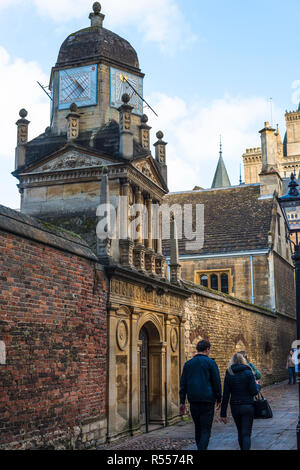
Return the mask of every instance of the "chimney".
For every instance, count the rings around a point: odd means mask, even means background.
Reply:
[[[16,170],[25,165],[26,161],[26,145],[28,141],[28,127],[30,123],[26,118],[28,113],[25,109],[21,109],[19,113],[20,118],[16,123],[18,128],[17,133],[17,144],[15,156],[15,170]]]
[[[170,279],[172,283],[179,283],[181,279],[181,266],[179,263],[179,253],[178,244],[177,229],[174,214],[172,214],[171,217],[170,243],[170,275],[171,279]]]
[[[278,152],[278,135],[275,130],[270,126],[269,122],[265,122],[265,127],[260,132],[261,136],[262,158],[262,171],[259,176],[260,180],[260,196],[264,198],[272,198],[275,192],[280,196],[282,192],[282,181],[279,173],[278,172],[277,158]]]
[[[272,169],[277,169],[277,137],[275,134],[275,130],[269,124],[269,122],[265,122],[265,127],[260,131],[261,137],[262,159],[262,172],[267,172]]]
[[[95,2],[93,5],[93,13],[90,13],[89,18],[91,21],[91,27],[103,27],[103,22],[106,16],[101,13],[101,5],[99,2]]]
[[[67,115],[66,120],[67,118],[68,124],[67,135],[68,141],[71,141],[77,139],[79,135],[79,124],[80,116],[78,113],[78,108],[76,104],[72,103],[70,107],[71,112]]]
[[[122,97],[123,105],[119,108],[120,118],[120,156],[128,160],[133,159],[133,149],[134,151],[133,142],[133,134],[131,130],[131,126],[132,114],[133,106],[129,105],[130,97],[126,92]]]
[[[160,170],[162,176],[164,180],[166,185],[168,185],[168,175],[166,161],[166,147],[167,143],[162,140],[164,136],[163,131],[158,131],[160,132],[157,132],[156,136],[158,140],[154,145],[155,149],[155,158]]]
[[[148,117],[144,114],[141,119],[140,134],[140,142],[143,148],[147,150],[150,150],[150,134],[151,126],[150,128],[147,124],[148,120]]]

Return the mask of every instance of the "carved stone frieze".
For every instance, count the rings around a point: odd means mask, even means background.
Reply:
[[[143,160],[133,164],[135,167],[148,178],[160,186],[161,184],[159,180],[155,174],[148,161],[144,160]]]
[[[70,152],[55,158],[41,166],[32,172],[37,173],[48,171],[54,171],[68,169],[80,168],[84,168],[107,165],[111,163],[102,159],[85,154],[75,151],[70,151]]]
[[[125,301],[133,306],[143,306],[153,310],[162,310],[169,311],[171,308],[174,313],[180,314],[183,312],[184,304],[184,300],[177,296],[169,292],[153,290],[150,290],[145,287],[135,285],[128,282],[117,280],[119,279],[111,279],[111,296],[114,301],[115,302],[119,301],[123,303]]]

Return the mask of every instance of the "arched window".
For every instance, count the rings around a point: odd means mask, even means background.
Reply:
[[[227,294],[229,294],[229,279],[227,274],[222,274],[221,277],[221,292]]]
[[[208,289],[208,276],[206,275],[202,275],[204,276],[201,276],[200,282],[201,286],[207,287]]]
[[[219,290],[218,276],[216,274],[212,274],[214,275],[211,275],[210,279],[211,285],[211,289],[217,291]]]

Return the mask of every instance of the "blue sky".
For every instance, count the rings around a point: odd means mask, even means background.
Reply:
[[[248,3],[235,0],[212,0],[208,2],[200,0],[132,0],[128,3],[121,0],[102,0],[102,11],[106,16],[104,26],[129,40],[138,52],[141,67],[145,74],[145,95],[159,115],[159,120],[148,111],[154,141],[156,130],[163,129],[168,144],[169,186],[172,191],[190,189],[197,185],[210,187],[217,163],[219,135],[223,136],[224,157],[232,184],[238,184],[241,156],[246,148],[260,145],[258,132],[271,115],[269,98],[273,98],[273,124],[278,124],[284,134],[284,110],[296,108],[300,95],[300,72],[298,62],[300,39],[298,32],[300,6],[297,0],[278,1],[254,0]],[[39,80],[47,84],[51,68],[55,63],[61,43],[72,32],[89,25],[88,17],[93,2],[88,0],[0,0],[0,126],[1,132],[0,165],[0,203],[15,208],[19,206],[19,197],[15,179],[9,175],[13,169],[16,138],[16,122],[20,108],[27,107],[29,112],[31,138],[42,132],[49,123],[49,103],[34,81]]]

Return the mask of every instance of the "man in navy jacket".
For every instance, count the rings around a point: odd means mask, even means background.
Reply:
[[[204,340],[198,343],[197,348],[198,353],[189,361],[184,366],[180,384],[180,413],[185,415],[185,406],[186,396],[190,404],[190,410],[195,426],[195,438],[198,450],[207,450],[211,433],[216,401],[219,409],[222,397],[220,374],[218,367],[215,361],[209,357],[211,346],[208,341]]]

